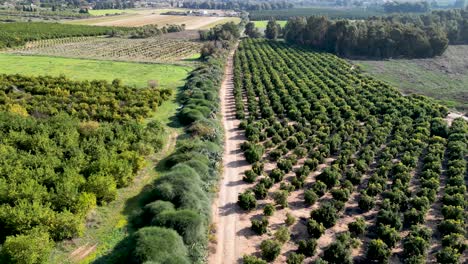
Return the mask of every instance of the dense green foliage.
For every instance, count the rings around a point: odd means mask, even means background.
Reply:
[[[160,139],[165,128],[158,122],[152,121],[147,124],[137,121],[145,119],[164,101],[170,97],[171,91],[148,88],[137,89],[123,85],[116,79],[112,84],[105,81],[72,81],[64,77],[28,77],[20,75],[0,75],[1,98],[0,103],[0,161],[2,169],[0,173],[0,239],[6,241],[1,253],[10,263],[42,263],[46,261],[52,239],[56,241],[80,236],[84,229],[84,221],[87,214],[97,204],[102,204],[115,200],[118,188],[126,186],[131,183],[135,175],[144,164],[144,157],[161,149],[163,143]]]
[[[1,24],[0,31],[0,48],[11,47],[23,45],[28,41],[47,39],[81,36],[94,36],[105,35],[117,28],[113,27],[90,26],[82,25],[71,25],[56,23],[34,22],[16,22],[14,23],[7,23]],[[125,28],[119,28],[119,30],[125,30]]]
[[[269,1],[261,0],[248,1],[236,0],[232,0],[228,1],[218,0],[213,1],[199,0],[194,1],[192,0],[186,0],[182,2],[182,8],[205,9],[214,9],[237,10],[273,10],[291,8],[294,6],[287,1],[281,0],[267,0]]]
[[[277,20],[287,20],[294,17],[309,16],[317,15],[318,16],[326,16],[332,19],[364,19],[369,17],[383,15],[382,13],[374,12],[361,8],[342,9],[333,7],[327,8],[312,7],[310,8],[296,8],[276,10],[261,10],[251,11],[249,15],[250,20],[256,21],[261,20],[268,20],[274,18]]]
[[[241,125],[247,139],[242,148],[246,156],[253,145],[263,147],[262,157],[255,156],[257,160],[270,160],[266,177],[260,177],[254,180],[254,186],[245,193],[253,192],[259,204],[265,204],[261,199],[272,198],[282,207],[290,206],[284,196],[294,193],[294,198],[303,195],[306,205],[315,204],[310,217],[304,224],[311,238],[318,239],[343,216],[356,209],[344,208],[352,197],[357,198],[360,208],[364,211],[372,210],[377,205],[375,214],[366,215],[375,226],[367,227],[364,219],[360,218],[348,225],[349,232],[337,235],[337,241],[325,248],[322,259],[331,263],[352,263],[351,250],[358,238],[365,241],[364,247],[368,259],[377,263],[385,263],[389,258],[393,248],[401,242],[403,248],[402,259],[409,263],[426,257],[431,234],[421,227],[431,206],[435,202],[446,145],[450,145],[448,153],[453,160],[448,167],[448,191],[444,199],[448,203],[441,211],[446,218],[438,228],[443,235],[463,234],[464,221],[460,205],[464,205],[463,199],[452,197],[466,191],[460,188],[465,170],[466,162],[461,160],[465,155],[466,121],[455,121],[451,130],[442,119],[447,115],[447,109],[422,96],[403,96],[396,89],[363,73],[345,61],[331,54],[314,52],[300,47],[279,42],[257,39],[245,39],[240,45],[235,57],[234,83],[237,117],[242,119]],[[448,258],[450,252],[457,252],[465,248],[459,239],[453,237],[455,242],[450,244],[447,237],[445,244],[447,249],[442,252],[440,258]],[[299,243],[299,254],[310,255],[306,241]],[[402,239],[401,230],[408,231],[409,235]],[[277,197],[280,192],[284,193],[279,203]],[[269,231],[275,227],[261,227]],[[310,252],[315,248],[312,242]],[[272,196],[267,195],[269,189]]]
[[[421,58],[441,55],[446,49],[448,44],[468,43],[468,10],[461,10],[439,11],[426,15],[416,16],[394,16],[375,18],[359,21],[341,20],[333,21],[323,17],[296,17],[290,19],[284,29],[284,37],[288,42],[308,46],[316,49],[334,53],[343,56],[360,56],[381,58],[396,57]]]

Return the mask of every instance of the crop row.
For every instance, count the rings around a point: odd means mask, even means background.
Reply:
[[[250,39],[242,41],[235,58],[234,94],[236,102],[236,116],[242,120],[241,125],[248,141],[242,145],[245,157],[252,165],[252,169],[245,172],[244,180],[252,184],[250,189],[240,194],[238,204],[246,210],[264,209],[264,218],[252,217],[252,230],[266,239],[260,245],[263,260],[272,261],[288,249],[295,249],[296,253],[288,254],[288,264],[308,257],[321,257],[331,263],[352,263],[351,247],[359,246],[359,240],[363,240],[366,256],[356,256],[368,260],[386,262],[400,239],[400,231],[409,229],[411,235],[405,235],[403,259],[424,258],[428,243],[415,258],[409,248],[416,243],[412,238],[423,237],[427,230],[422,225],[429,208],[436,200],[435,180],[439,179],[443,157],[446,123],[440,118],[447,114],[446,109],[425,98],[417,96],[405,97],[386,84],[361,73],[357,68],[330,54],[313,52],[281,43]],[[293,203],[297,206],[296,199],[302,200],[303,208],[312,207],[309,219],[299,211],[294,210],[289,213],[282,209]],[[304,227],[308,230],[309,238],[300,233],[295,234],[295,243],[285,243],[290,239],[291,231],[301,228],[290,228],[298,216],[301,220],[295,225]],[[285,225],[273,227],[271,216],[286,217]],[[341,233],[336,225],[338,220],[348,224],[349,232]],[[263,261],[247,255],[243,261],[250,264]],[[337,238],[330,246],[321,238],[324,234],[328,238]],[[367,235],[378,238],[370,241],[363,237],[367,230]],[[276,229],[274,237],[268,235],[268,229]],[[351,204],[356,204],[358,209],[350,210]],[[366,215],[366,220],[359,218],[359,214]],[[366,227],[375,221],[375,228]]]
[[[167,39],[163,36],[159,37],[144,39],[132,39],[89,37],[81,37],[57,39],[41,40],[28,43],[25,47],[14,50],[14,52],[22,54],[34,54],[71,57],[86,58],[101,58],[131,61],[156,62],[174,61],[188,57],[193,54],[197,53],[200,48],[201,44],[197,42],[187,40],[171,39]]]

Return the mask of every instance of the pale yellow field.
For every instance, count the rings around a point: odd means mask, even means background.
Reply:
[[[175,10],[161,9],[145,9],[139,10],[133,9],[131,13],[126,13],[121,15],[97,17],[88,19],[84,19],[68,21],[64,23],[106,26],[123,26],[136,27],[151,24],[155,24],[162,26],[171,24],[186,25],[186,29],[190,30],[197,29],[205,29],[210,28],[218,24],[233,21],[237,23],[240,22],[240,18],[230,17],[212,17],[190,16],[182,16],[160,15],[161,12],[171,11],[175,11]],[[182,10],[176,10],[179,11],[184,11]]]

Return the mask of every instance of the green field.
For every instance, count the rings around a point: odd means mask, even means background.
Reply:
[[[93,16],[101,16],[118,14],[127,13],[137,13],[139,12],[133,9],[102,9],[100,10],[89,10],[89,14]]]
[[[264,20],[260,21],[251,21],[254,22],[255,26],[260,29],[265,29],[268,23],[268,20]],[[284,27],[286,25],[287,21],[285,20],[281,20],[276,22],[282,26],[280,27]]]
[[[443,55],[435,58],[427,59],[418,59],[408,60],[404,59],[380,61],[373,61],[369,60],[363,61],[357,60],[353,62],[361,67],[365,71],[380,79],[385,81],[400,89],[404,94],[422,94],[436,99],[443,104],[464,112],[468,112],[468,45],[459,45],[455,46],[450,46]]]
[[[105,61],[63,58],[40,56],[26,56],[6,54],[0,54],[0,73],[13,74],[38,75],[48,75],[57,76],[62,74],[72,79],[81,80],[103,79],[109,81],[116,79],[121,79],[125,84],[143,87],[147,85],[148,80],[158,80],[160,87],[174,88],[182,85],[187,74],[191,69],[190,67],[173,65],[159,64],[149,64]]]

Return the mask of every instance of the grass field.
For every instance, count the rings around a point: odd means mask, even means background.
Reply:
[[[6,54],[0,54],[0,73],[13,74],[40,75],[48,75],[57,76],[62,74],[72,79],[81,80],[103,79],[110,81],[117,78],[122,80],[125,84],[143,87],[147,85],[148,80],[157,80],[162,87],[174,88],[183,83],[183,79],[191,69],[190,67],[161,64],[149,64],[120,62],[64,58],[41,56],[26,56]]]
[[[374,76],[388,82],[394,86],[399,88],[403,93],[408,94],[416,93],[425,95],[436,99],[447,106],[455,108],[461,111],[468,112],[468,45],[459,45],[457,46],[450,46],[442,56],[430,59],[397,60],[377,61],[355,61],[353,62],[361,66],[363,70],[369,72]]]
[[[260,21],[253,21],[256,27],[260,29],[265,29],[267,27],[268,21],[269,20],[264,20]],[[284,27],[286,25],[287,21],[285,20],[281,20],[276,22],[282,26],[280,27]]]
[[[104,9],[100,10],[89,10],[89,14],[93,16],[101,16],[119,14],[126,13],[130,14],[134,13],[138,13],[138,11],[133,9]]]

